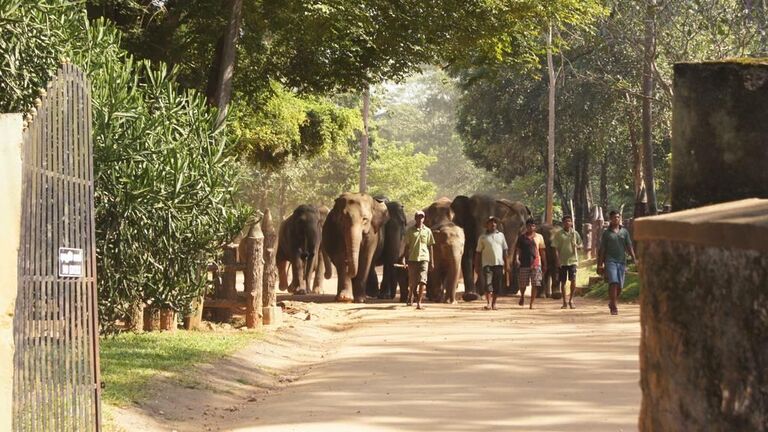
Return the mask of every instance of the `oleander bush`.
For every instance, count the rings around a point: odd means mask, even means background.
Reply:
[[[3,111],[28,111],[39,91],[54,75],[61,60],[67,58],[86,72],[92,87],[97,260],[100,314],[103,329],[110,330],[115,321],[126,317],[134,306],[141,303],[174,309],[184,314],[205,288],[205,265],[216,256],[218,247],[243,226],[250,210],[235,203],[233,196],[241,170],[234,149],[223,128],[216,126],[216,111],[206,105],[205,97],[195,91],[183,89],[176,83],[173,72],[164,65],[135,60],[120,47],[120,31],[103,21],[88,22],[83,4],[63,0],[26,1],[20,0],[0,0],[0,66],[0,106]]]

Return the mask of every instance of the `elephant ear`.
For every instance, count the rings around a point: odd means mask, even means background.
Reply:
[[[371,225],[376,232],[389,220],[389,214],[388,209],[385,203],[377,200],[372,203],[372,208]]]
[[[450,206],[450,208],[454,215],[453,221],[458,225],[464,227],[468,226],[472,223],[471,208],[470,198],[464,195],[460,195],[455,197]]]
[[[501,214],[501,219],[509,221],[511,224],[516,218],[519,225],[520,223],[520,231],[524,226],[525,222],[530,216],[530,210],[520,202],[515,201],[515,202],[505,199],[496,200],[498,210]]]

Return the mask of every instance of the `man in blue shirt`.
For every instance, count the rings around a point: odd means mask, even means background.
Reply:
[[[597,274],[603,274],[609,285],[609,296],[610,298],[609,307],[611,315],[618,315],[617,300],[620,292],[623,287],[626,270],[626,255],[629,254],[635,262],[636,258],[629,232],[621,225],[621,216],[616,210],[609,212],[610,222],[608,229],[603,232],[601,237],[597,265]]]

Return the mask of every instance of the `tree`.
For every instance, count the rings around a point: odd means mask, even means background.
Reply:
[[[241,228],[249,209],[235,205],[233,194],[239,170],[232,143],[215,123],[216,112],[208,108],[202,94],[180,88],[172,71],[164,65],[135,60],[119,47],[120,33],[104,21],[88,22],[80,5],[65,0],[52,0],[44,2],[2,3],[0,29],[3,35],[34,28],[32,37],[2,39],[9,44],[3,60],[10,70],[24,73],[4,75],[8,87],[17,91],[0,94],[3,105],[12,111],[24,111],[27,99],[36,93],[53,75],[61,57],[65,57],[84,70],[90,82],[93,101],[92,131],[94,144],[95,220],[100,317],[103,329],[112,329],[116,319],[124,319],[135,305],[145,303],[154,307],[170,307],[184,314],[205,289],[205,265],[215,258],[219,245]],[[23,48],[33,55],[26,57],[16,56]]]
[[[361,126],[360,113],[354,109],[341,107],[326,98],[311,96],[300,96],[273,81],[271,88],[271,97],[265,100],[259,109],[255,109],[246,103],[247,98],[238,98],[234,104],[231,132],[233,139],[237,141],[240,155],[252,165],[263,168],[275,168],[301,156],[312,157],[328,151],[332,147],[345,144]]]
[[[470,195],[474,193],[498,193],[503,187],[502,182],[484,169],[478,168],[463,154],[461,139],[456,129],[457,121],[456,109],[460,95],[456,80],[437,67],[432,67],[400,84],[378,88],[375,93],[377,97],[376,110],[379,114],[375,117],[378,136],[389,141],[413,143],[416,151],[436,157],[436,161],[428,167],[425,179],[435,184],[437,197],[454,197],[458,195]]]
[[[360,136],[360,148],[361,152],[360,157],[360,164],[359,191],[362,193],[366,193],[368,188],[367,183],[368,172],[367,168],[369,151],[369,125],[370,103],[370,87],[366,86],[362,95],[362,110],[361,108],[363,125]]]
[[[653,70],[656,57],[656,17],[658,5],[656,0],[647,0],[646,8],[645,29],[643,52],[642,117],[642,136],[643,176],[648,202],[648,213],[652,215],[657,214],[656,192],[654,178],[653,143],[652,104],[655,83]]]
[[[545,219],[545,223],[552,224],[553,220],[553,209],[555,165],[555,113],[557,76],[559,72],[555,70],[553,59],[553,39],[552,41],[553,26],[551,22],[548,26],[546,48],[547,71],[548,83],[548,102],[547,167],[546,198]]]
[[[435,157],[416,152],[413,143],[397,143],[379,139],[376,143],[376,152],[370,166],[371,195],[382,195],[392,200],[399,201],[410,211],[428,206],[435,198],[436,189],[434,184],[425,180],[424,176],[429,165],[435,161]]]
[[[210,105],[215,106],[218,110],[217,123],[222,124],[226,116],[232,93],[237,42],[239,37],[242,13],[242,0],[224,0],[229,15],[225,30],[219,41],[218,48],[211,67],[211,75],[209,82],[208,100]]]

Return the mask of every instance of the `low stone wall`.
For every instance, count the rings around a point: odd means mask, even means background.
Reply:
[[[640,357],[643,398],[639,422],[641,431],[768,431],[768,200],[746,200],[638,220],[635,226],[643,288],[640,296],[642,335]]]

